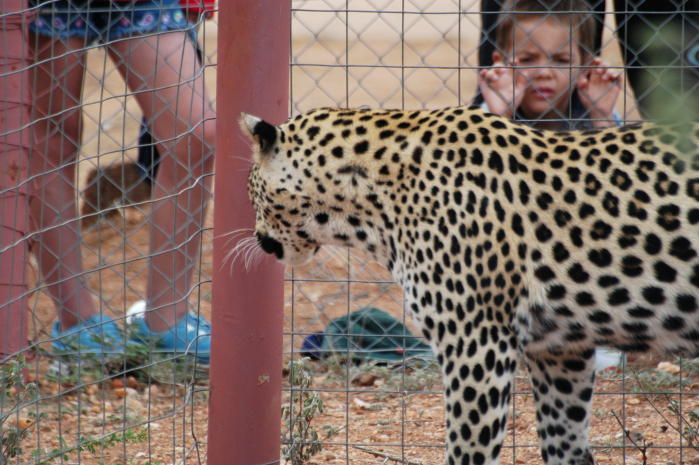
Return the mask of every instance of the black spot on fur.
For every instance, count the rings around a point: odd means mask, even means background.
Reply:
[[[368,141],[362,141],[355,144],[354,148],[354,152],[358,155],[364,154],[368,151],[369,145]]]
[[[677,308],[681,311],[685,313],[692,313],[697,311],[699,307],[697,300],[694,296],[685,294],[681,294],[676,297],[676,302]]]
[[[679,217],[680,211],[679,206],[672,204],[662,206],[658,209],[657,224],[664,228],[665,230],[670,231],[674,231],[680,228],[680,224]]]
[[[622,288],[617,288],[609,295],[608,299],[608,303],[613,306],[623,305],[624,304],[630,302],[630,298],[628,289]]]
[[[664,262],[662,261],[657,261],[654,265],[655,276],[659,281],[664,282],[671,283],[676,280],[677,272],[676,270]]]
[[[666,298],[665,297],[663,289],[658,287],[651,286],[643,288],[642,293],[645,300],[649,303],[654,305],[658,305],[664,303]]]

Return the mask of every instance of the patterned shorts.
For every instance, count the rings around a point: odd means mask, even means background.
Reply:
[[[131,2],[121,2],[78,0],[34,0],[40,6],[37,17],[30,26],[30,30],[39,35],[62,39],[76,37],[85,38],[87,44],[97,41],[102,42],[143,34],[186,29],[190,27],[181,8],[178,0],[150,0]]]

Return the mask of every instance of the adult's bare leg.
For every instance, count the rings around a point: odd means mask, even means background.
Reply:
[[[155,137],[162,157],[152,193],[150,237],[151,260],[147,293],[147,308],[154,310],[146,313],[146,320],[151,331],[165,331],[188,312],[188,298],[201,242],[201,233],[210,197],[211,175],[213,168],[214,115],[205,89],[202,67],[197,60],[195,48],[184,32],[172,32],[164,34],[140,37],[110,44],[110,53],[139,103]]]
[[[80,104],[85,64],[85,52],[81,50],[83,39],[55,39],[33,35],[29,38],[35,46],[35,59],[37,63],[32,74],[34,123],[33,128],[34,146],[30,158],[30,174],[37,177],[31,182],[32,195],[30,204],[33,227],[38,231],[35,252],[43,279],[50,295],[55,302],[62,328],[67,329],[91,317],[97,312],[91,292],[87,286],[83,273],[79,222],[77,218],[75,167],[81,139],[81,111]]]

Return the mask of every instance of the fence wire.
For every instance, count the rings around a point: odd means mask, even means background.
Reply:
[[[287,437],[288,457],[321,443],[323,449],[311,461],[322,463],[443,463],[445,429],[441,379],[433,361],[419,357],[386,362],[381,332],[402,324],[415,335],[421,334],[405,311],[401,291],[386,271],[355,251],[322,250],[311,266],[292,269],[287,274],[286,348],[289,359],[309,357],[312,361],[298,362],[313,376],[310,386],[297,379],[288,387]],[[316,107],[436,108],[478,103],[478,73],[489,66],[490,53],[496,49],[493,19],[482,11],[497,11],[504,2],[464,0],[293,1],[291,68],[291,116]],[[696,447],[697,360],[677,361],[651,357],[624,357],[614,350],[600,349],[591,438],[598,463],[691,463],[699,453]],[[697,118],[692,102],[697,102],[696,45],[697,5],[677,1],[650,12],[650,2],[589,2],[597,23],[596,39],[587,45],[590,56],[599,56],[615,74],[646,72],[642,85],[626,76],[607,126],[646,119]],[[532,398],[526,374],[517,375],[501,463],[541,463]],[[313,400],[324,402],[325,412],[315,412],[312,425],[319,437],[299,434],[292,426],[305,423],[301,415]],[[370,309],[381,309],[393,319],[372,312],[360,325],[348,326],[346,319],[364,315]],[[559,114],[545,117],[556,123],[572,115]],[[569,74],[586,69],[564,64]],[[652,48],[664,58],[659,62],[652,61]],[[591,114],[577,115],[590,122]],[[490,48],[479,45],[491,40]]]
[[[83,42],[66,51],[54,44],[45,55],[19,69],[0,67],[1,87],[16,73],[37,74],[42,67],[55,72],[62,63],[69,63],[48,87],[31,80],[32,96],[45,98],[52,110],[21,122],[19,127],[0,126],[0,141],[10,144],[21,129],[45,124],[53,136],[63,136],[61,163],[30,172],[26,182],[0,184],[0,198],[28,189],[32,182],[74,183],[74,199],[80,210],[77,217],[68,209],[49,213],[55,221],[30,229],[0,247],[1,262],[20,258],[18,245],[30,251],[26,265],[26,289],[0,302],[0,313],[26,298],[28,313],[27,341],[18,352],[3,354],[0,406],[0,463],[181,464],[206,463],[207,396],[206,372],[189,358],[136,349],[111,359],[81,357],[80,364],[60,363],[53,351],[56,305],[49,292],[56,285],[82,276],[100,313],[112,317],[124,328],[131,304],[146,298],[149,262],[179,245],[174,243],[153,255],[147,220],[149,209],[160,198],[177,198],[177,194],[157,194],[142,181],[151,168],[136,165],[140,153],[155,143],[143,135],[140,96],[155,89],[137,86],[143,77],[121,69],[137,52],[120,39],[107,39],[105,44]],[[445,424],[441,376],[428,352],[420,351],[418,331],[405,310],[401,290],[382,267],[354,251],[323,249],[312,266],[289,269],[286,276],[285,353],[288,362],[283,415],[282,458],[292,463],[442,463]],[[471,103],[477,93],[481,23],[481,1],[469,0],[293,0],[290,61],[290,115],[317,107],[434,108]],[[699,361],[645,357],[627,359],[611,352],[621,363],[599,371],[591,435],[598,463],[693,463],[699,455]],[[650,83],[635,93],[626,79],[615,108],[620,121],[634,121],[656,115],[647,99],[667,104],[667,93],[657,98],[654,88],[665,89],[689,111],[696,96],[697,6],[690,1],[675,1],[668,11],[647,12],[644,20],[659,32],[673,17],[683,19],[670,35],[647,36],[643,49],[621,52],[619,36],[628,44],[636,23],[620,29],[644,2],[610,2],[602,16],[603,32],[598,48],[602,57],[613,70],[650,69]],[[502,463],[541,463],[528,378],[522,374],[517,376]],[[190,41],[194,30],[203,54],[202,70],[191,64],[185,70],[182,52],[168,56],[174,70],[186,79],[178,79],[175,87],[196,81],[202,72],[210,98],[214,102],[217,19],[187,25],[181,40]],[[202,226],[186,231],[186,238],[202,238],[188,293],[176,296],[198,315],[210,317],[211,211]],[[61,276],[41,274],[38,253],[41,234],[59,227],[69,228],[80,243],[61,243],[51,251],[55,259],[78,246],[82,249],[83,271]],[[160,143],[175,145],[205,126],[208,116],[191,122],[191,111],[180,108],[170,136]],[[674,49],[669,64],[643,63],[646,47],[659,42]],[[370,326],[377,337],[390,332],[403,345],[416,344],[414,354],[386,349],[382,336],[364,344]],[[17,205],[2,203],[0,217],[17,229],[22,212]],[[190,191],[214,174],[194,164],[194,181],[178,186],[177,193]],[[81,98],[71,100],[72,73],[84,67]],[[367,312],[359,330],[337,325],[360,311]],[[31,16],[53,7],[50,0],[26,8]],[[149,112],[155,118],[166,111],[164,103],[151,100]],[[164,32],[151,33],[148,46],[159,49]],[[4,341],[16,328],[5,324],[0,330]],[[0,11],[0,28],[10,30],[5,12]],[[191,108],[206,105],[200,95],[192,97]],[[52,140],[32,150],[50,151]],[[25,48],[37,45],[25,35]],[[76,135],[76,113],[83,118]],[[45,202],[44,212],[56,203]]]
[[[207,337],[211,295],[211,220],[203,205],[213,174],[207,156],[213,149],[210,127],[214,111],[203,96],[205,80],[210,95],[215,89],[216,23],[194,15],[185,17],[177,2],[159,0],[140,4],[47,1],[3,3],[0,29],[7,32],[10,20],[20,17],[19,34],[2,46],[32,60],[20,67],[2,66],[0,84],[6,87],[13,74],[22,74],[23,87],[14,90],[30,98],[29,119],[19,126],[3,126],[0,133],[3,143],[22,133],[28,160],[20,162],[26,176],[17,185],[1,184],[0,195],[26,194],[32,209],[18,239],[0,246],[1,263],[22,248],[30,252],[18,274],[24,290],[8,299],[2,294],[0,333],[3,344],[0,402],[0,463],[176,464],[205,463],[208,385],[204,359],[190,356],[196,345]],[[127,308],[144,299],[184,303],[193,316],[186,323],[201,325],[191,346],[174,353],[145,338],[138,344],[125,344],[134,336],[137,326],[128,323]],[[173,179],[168,186],[147,180],[154,174],[136,163],[140,156],[152,157],[156,145],[160,153],[175,154],[178,163],[158,165]],[[28,330],[8,324],[12,305],[20,303],[27,314]],[[167,204],[172,215],[151,231],[148,226],[149,211]],[[94,315],[99,315],[70,337],[63,337],[62,328]],[[100,318],[113,318],[118,332],[95,331]],[[19,224],[5,202],[0,216]],[[7,352],[7,341],[19,338],[19,350]],[[145,31],[137,39],[128,40],[129,31]],[[170,280],[148,296],[147,288]],[[163,318],[176,317],[168,308],[162,309]],[[200,49],[201,67],[192,50]],[[159,257],[170,265],[156,266]],[[178,251],[189,248],[189,258]],[[144,129],[161,137],[148,137]]]

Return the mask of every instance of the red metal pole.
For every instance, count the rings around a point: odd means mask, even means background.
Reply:
[[[214,265],[213,287],[211,389],[208,438],[208,464],[213,465],[253,465],[278,463],[280,455],[280,420],[283,316],[283,268],[270,257],[247,272],[240,261],[232,270],[222,262],[226,253],[233,245],[224,234],[254,226],[254,213],[245,191],[250,163],[241,159],[251,156],[248,142],[240,132],[238,123],[241,112],[251,113],[274,123],[283,122],[288,116],[289,57],[290,43],[290,0],[230,0],[219,2],[217,86],[217,148],[215,169],[214,220]]]
[[[26,292],[27,288],[25,279],[27,247],[23,237],[27,230],[27,199],[26,188],[29,142],[28,131],[21,128],[29,123],[29,98],[27,70],[29,62],[28,41],[26,35],[28,17],[25,0],[1,0],[0,5],[0,90],[0,364],[9,355],[15,354],[25,347],[27,342]]]

